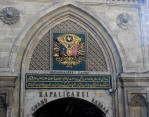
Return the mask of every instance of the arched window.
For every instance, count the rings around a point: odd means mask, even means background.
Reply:
[[[5,96],[1,96],[0,94],[0,117],[6,117],[6,105]]]
[[[136,94],[131,98],[130,107],[130,117],[147,117],[147,104],[145,99],[144,96],[143,96],[140,94]]]

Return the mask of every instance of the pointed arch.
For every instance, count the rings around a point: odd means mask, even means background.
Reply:
[[[53,37],[52,37],[54,33],[71,33],[80,34],[80,33],[85,35],[86,39],[85,43],[86,47],[86,62],[87,60],[86,69],[88,71],[93,71],[104,72],[108,72],[110,68],[109,67],[107,58],[104,51],[104,48],[102,48],[101,44],[97,44],[97,40],[96,42],[95,37],[92,36],[91,33],[81,26],[83,23],[79,21],[75,21],[71,16],[71,18],[64,20],[66,21],[61,22],[51,29],[49,31],[43,38],[42,37],[36,46],[36,47],[32,49],[33,51],[33,53],[30,58],[31,58],[29,65],[29,70],[52,70],[51,65],[49,64],[53,64],[48,60],[52,59],[51,56],[52,51],[49,51],[53,49],[52,48],[51,46],[54,44],[50,44],[52,40]]]
[[[28,48],[31,44],[33,47],[33,37],[42,36],[51,28],[55,26],[58,22],[61,22],[65,20],[70,18],[75,20],[78,21],[78,20],[82,22],[83,23],[85,23],[81,25],[94,35],[95,38],[98,43],[100,42],[102,45],[105,51],[105,52],[109,58],[110,63],[112,67],[112,72],[115,74],[120,74],[118,73],[122,72],[122,66],[121,61],[118,50],[111,36],[104,27],[101,23],[92,16],[85,11],[73,5],[69,4],[64,6],[63,6],[56,9],[46,14],[42,17],[26,31],[27,32],[23,34],[18,37],[19,39],[15,43],[13,47],[12,52],[11,60],[16,60],[11,62],[14,63],[15,63],[15,71],[19,71],[25,57],[25,54],[28,53]],[[17,46],[18,47],[16,53],[13,52],[14,48],[15,50]],[[39,35],[39,31],[40,33],[42,30],[42,35]],[[100,40],[97,39],[101,38],[100,39]],[[16,55],[16,59],[15,57]]]
[[[20,102],[22,107],[24,103],[25,103],[23,99],[25,94],[24,95],[25,89],[24,90],[25,80],[25,74],[29,67],[28,67],[30,63],[30,59],[33,54],[34,50],[37,46],[41,39],[46,35],[49,30],[53,28],[57,25],[65,21],[70,20],[75,22],[82,27],[88,32],[89,32],[94,39],[97,45],[100,45],[107,60],[110,69],[110,73],[109,73],[112,77],[112,84],[114,89],[116,89],[117,85],[116,81],[118,76],[122,71],[122,66],[121,61],[118,50],[112,38],[112,37],[101,23],[88,13],[87,12],[82,10],[82,9],[70,4],[63,6],[53,10],[45,13],[43,17],[39,17],[38,21],[34,22],[30,27],[25,29],[25,32],[24,32],[19,36],[17,41],[15,42],[14,47],[13,49],[17,49],[17,51],[15,54],[12,49],[12,59],[16,61],[12,61],[12,63],[15,63],[15,67],[14,71],[19,71],[20,75],[20,95],[22,96]],[[116,103],[117,99],[113,99],[114,103],[113,106],[116,106],[113,108],[117,108],[118,104]],[[23,113],[23,109],[21,112]]]

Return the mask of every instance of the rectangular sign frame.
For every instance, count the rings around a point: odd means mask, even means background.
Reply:
[[[112,88],[111,77],[110,75],[87,75],[65,74],[42,74],[29,73],[25,74],[25,88],[28,89],[104,89],[104,90]]]

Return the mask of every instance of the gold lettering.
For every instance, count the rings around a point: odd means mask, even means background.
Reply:
[[[35,111],[34,105],[32,108],[32,111]]]
[[[57,97],[57,95],[55,91],[54,93],[54,97]]]
[[[86,96],[85,95],[83,91],[82,93],[82,97]]]
[[[42,99],[44,100],[41,100],[35,104],[32,108],[32,111],[35,111],[40,107],[48,102],[46,98]]]
[[[47,102],[48,102],[46,98],[44,98],[45,105]]]
[[[42,100],[40,102],[42,106],[45,102],[43,101],[45,100]]]
[[[52,97],[53,93],[54,92],[50,92],[49,95],[49,97]]]
[[[72,92],[71,95],[71,97],[74,97],[74,92]]]
[[[89,97],[88,94],[88,92],[85,93],[87,93],[87,97]]]
[[[59,91],[59,97],[61,97],[61,93]]]
[[[66,97],[65,94],[65,92],[63,92],[63,96]]]
[[[45,96],[43,97],[48,97],[47,91],[46,93],[45,91]]]
[[[36,110],[38,107],[37,103],[34,107]]]
[[[89,97],[89,92],[85,91],[87,92],[83,91],[76,91],[78,92],[71,91],[67,91],[59,92],[61,91],[57,92],[51,92],[53,91],[48,92],[44,92],[40,91],[39,94],[39,96],[40,98],[45,97],[81,97],[86,98],[84,97]]]
[[[77,97],[80,97],[80,92],[77,92]]]
[[[67,97],[70,97],[70,92],[67,92]]]
[[[37,104],[38,107],[41,107],[39,106],[41,105],[39,101]]]
[[[39,92],[39,97],[43,97],[42,92]]]

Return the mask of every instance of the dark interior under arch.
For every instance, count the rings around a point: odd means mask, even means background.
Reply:
[[[70,98],[66,98],[58,99],[48,103],[36,111],[33,115],[35,117],[106,117],[103,111],[101,111],[98,107],[91,103],[85,100],[77,98],[69,97]]]

